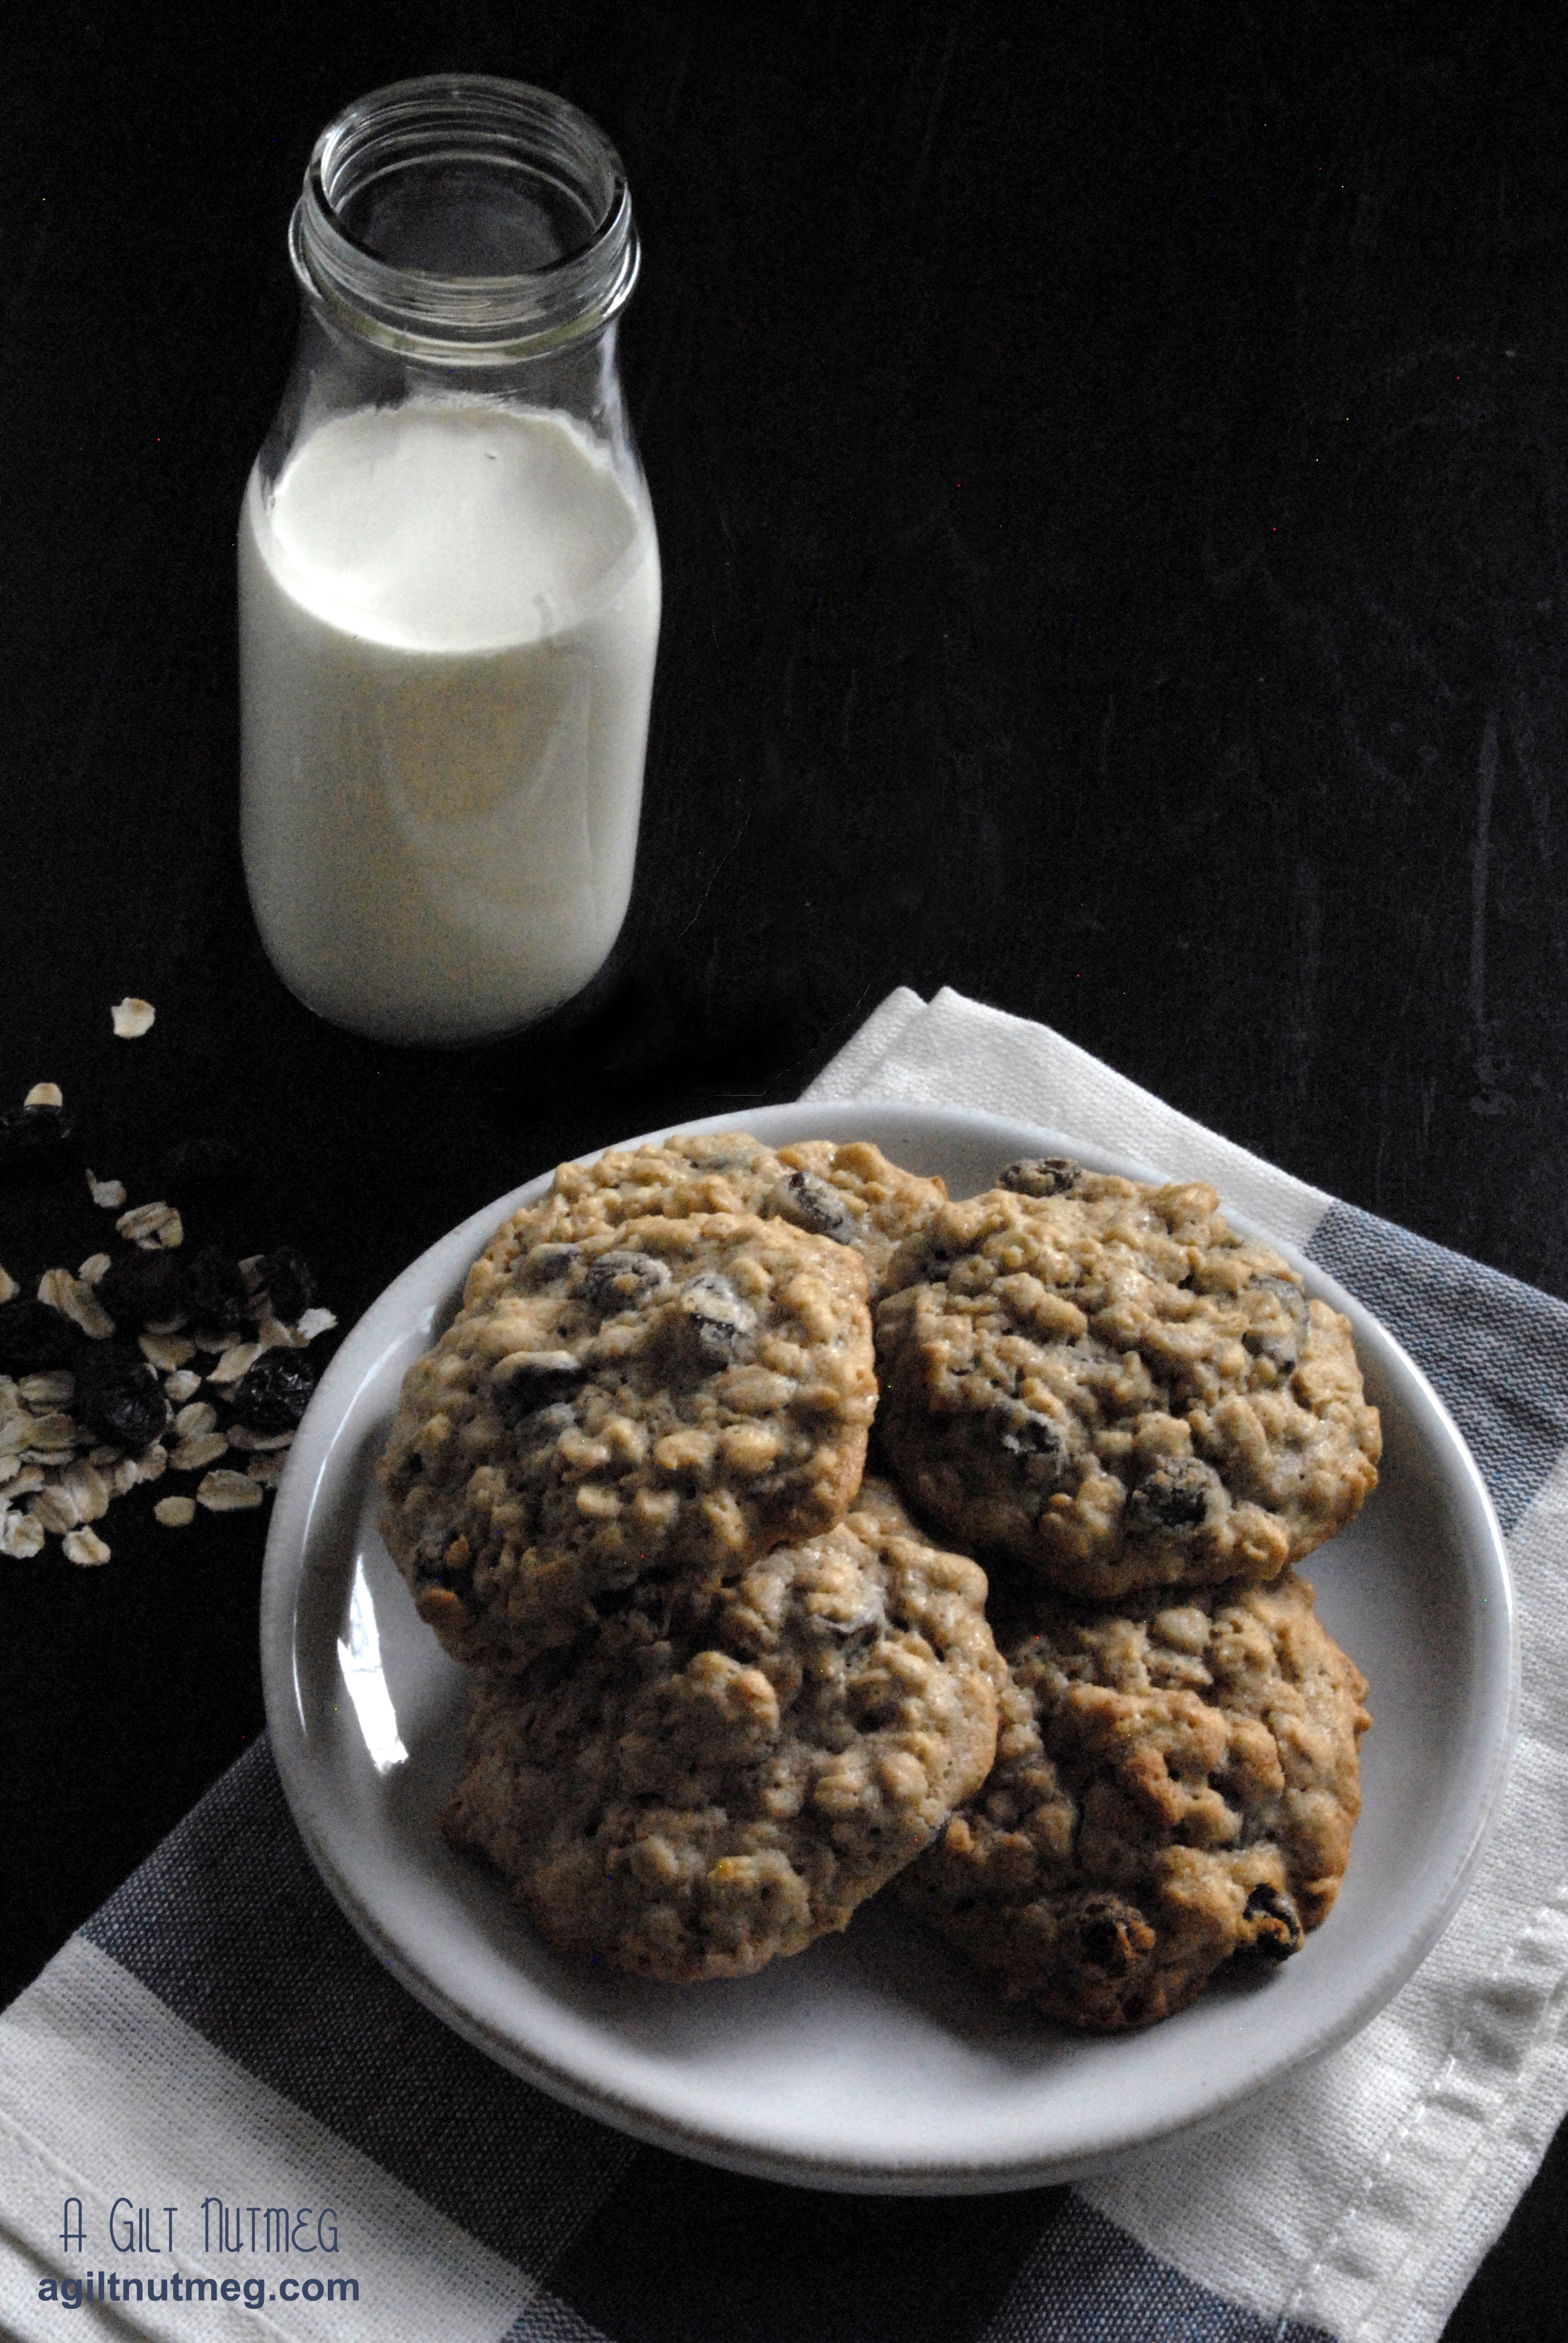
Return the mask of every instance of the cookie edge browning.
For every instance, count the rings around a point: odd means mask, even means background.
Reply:
[[[774,1151],[741,1130],[710,1133],[672,1133],[667,1139],[633,1147],[611,1147],[588,1159],[570,1159],[558,1165],[546,1193],[508,1216],[487,1242],[466,1273],[460,1308],[467,1311],[512,1282],[527,1253],[538,1242],[576,1241],[648,1215],[644,1209],[618,1209],[641,1173],[648,1198],[678,1200],[683,1185],[691,1187],[683,1210],[673,1211],[662,1201],[651,1207],[660,1217],[685,1218],[720,1212],[749,1213],[755,1209],[734,1196],[716,1196],[711,1182],[723,1180],[738,1164],[721,1158],[723,1147],[751,1151],[751,1167],[763,1162],[771,1180],[783,1177],[783,1167]],[[705,1143],[712,1154],[707,1165],[688,1150]],[[619,1172],[619,1181],[605,1175]]]
[[[635,1148],[612,1148],[589,1160],[559,1164],[548,1192],[503,1221],[469,1268],[462,1292],[464,1308],[479,1303],[512,1282],[530,1247],[543,1242],[571,1242],[653,1213],[676,1219],[727,1211],[778,1221],[845,1244],[861,1256],[874,1304],[899,1250],[948,1198],[941,1178],[910,1172],[895,1163],[871,1141],[801,1140],[771,1148],[740,1130],[709,1134],[682,1132]],[[809,1189],[825,1187],[852,1227],[847,1231],[818,1219]]]
[[[747,1976],[848,1926],[856,1911],[935,1844],[953,1810],[982,1785],[993,1763],[1000,1695],[1007,1675],[985,1617],[986,1575],[970,1558],[938,1546],[916,1526],[890,1485],[869,1476],[849,1514],[829,1532],[757,1558],[756,1568],[848,1535],[869,1552],[886,1582],[903,1633],[911,1627],[942,1670],[958,1674],[962,1728],[947,1742],[949,1764],[918,1807],[919,1827],[890,1830],[879,1861],[861,1872],[851,1895],[840,1894],[819,1913],[809,1898],[809,1925],[785,1932],[781,1940],[762,1947],[751,1936],[733,1954],[709,1950],[678,1960],[628,1942],[627,1930],[562,1927],[557,1908],[520,1859],[508,1860],[503,1832],[487,1826],[481,1776],[489,1760],[486,1743],[497,1704],[513,1696],[508,1678],[492,1672],[476,1673],[466,1726],[463,1777],[439,1820],[448,1842],[498,1877],[521,1916],[553,1950],[566,1956],[605,1959],[634,1975],[664,1984],[687,1985]],[[681,1664],[683,1673],[709,1648],[695,1641]],[[861,1737],[862,1745],[880,1738],[879,1728]],[[504,1802],[515,1813],[516,1795]]]
[[[1370,1725],[1366,1677],[1316,1617],[1311,1584],[1290,1570],[1273,1583],[1240,1581],[1213,1592],[1213,1617],[1232,1608],[1276,1615],[1271,1631],[1276,1652],[1294,1646],[1297,1679],[1314,1678],[1317,1699],[1304,1693],[1307,1730],[1327,1737],[1327,1788],[1285,1785],[1281,1795],[1302,1797],[1303,1858],[1294,1865],[1280,1836],[1259,1835],[1238,1845],[1240,1922],[1252,1921],[1251,1936],[1220,1945],[1202,1927],[1201,1849],[1171,1838],[1138,1884],[1093,1881],[1064,1865],[1059,1900],[1069,1907],[1070,1926],[1101,1930],[1108,1956],[1102,1986],[1083,1985],[1084,1962],[1050,1959],[1060,1926],[1040,1896],[1011,1901],[980,1885],[988,1862],[1019,1860],[1006,1844],[1008,1833],[980,1812],[988,1792],[1017,1785],[1039,1838],[1071,1835],[1073,1807],[1048,1750],[1038,1705],[1005,1660],[998,1765],[982,1790],[958,1810],[940,1840],[897,1884],[900,1900],[998,1983],[1006,2000],[1030,2003],[1047,2018],[1080,2032],[1110,2035],[1141,2030],[1190,2006],[1237,1957],[1251,1952],[1284,1958],[1329,1917],[1343,1882],[1360,1810],[1360,1744]],[[1323,1795],[1339,1804],[1343,1842],[1337,1865],[1322,1861]],[[1254,1728],[1264,1719],[1198,1694],[1205,1708]],[[1056,1601],[1054,1614],[1105,1622],[1112,1610]],[[1300,1718],[1288,1718],[1283,1736],[1301,1747]],[[1016,1654],[1020,1630],[1002,1639]]]

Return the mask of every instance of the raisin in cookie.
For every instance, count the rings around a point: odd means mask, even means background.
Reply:
[[[689,1567],[732,1576],[772,1544],[827,1530],[845,1513],[859,1483],[876,1394],[864,1267],[856,1252],[774,1220],[712,1214],[634,1220],[572,1243],[539,1243],[518,1260],[510,1282],[468,1307],[405,1379],[400,1410],[377,1472],[386,1498],[382,1532],[426,1618],[456,1657],[521,1668],[543,1647],[568,1642],[593,1623],[598,1598],[649,1573]]]
[[[946,1198],[943,1182],[903,1172],[869,1142],[807,1141],[771,1151],[743,1132],[681,1135],[638,1149],[610,1150],[591,1162],[561,1165],[546,1197],[515,1213],[496,1234],[469,1272],[464,1302],[482,1301],[507,1283],[530,1246],[544,1241],[573,1241],[641,1216],[686,1217],[721,1211],[776,1218],[850,1246],[864,1257],[874,1296],[895,1250]]]
[[[1204,1590],[1162,1610],[1157,1594],[1099,1614],[1040,1596],[1028,1619],[997,1631],[1012,1678],[1002,1696],[998,1762],[990,1778],[901,1884],[904,1897],[1001,1983],[1004,1992],[1069,2025],[1107,2032],[1151,2023],[1187,2005],[1238,1951],[1283,1959],[1328,1916],[1344,1872],[1359,1805],[1358,1745],[1367,1724],[1364,1680],[1312,1615],[1311,1587],[1290,1572],[1272,1584]]]
[[[884,1397],[878,1429],[906,1495],[960,1544],[1012,1557],[1072,1595],[1105,1602],[1140,1586],[1271,1578],[1342,1527],[1375,1484],[1382,1440],[1376,1411],[1366,1402],[1346,1320],[1303,1292],[1301,1280],[1270,1247],[1231,1232],[1208,1185],[1147,1186],[1050,1161],[1009,1167],[1009,1186],[940,1208],[896,1254],[876,1325]]]
[[[890,1491],[868,1481],[846,1521],[821,1537],[770,1552],[729,1584],[642,1582],[571,1651],[548,1654],[522,1676],[476,1676],[464,1778],[443,1819],[452,1840],[492,1863],[540,1932],[559,1949],[596,1953],[636,1972],[678,1983],[745,1975],[846,1925],[856,1906],[930,1844],[956,1805],[983,1782],[994,1754],[1000,1663],[984,1616],[985,1576],[970,1560],[938,1551],[914,1528]]]

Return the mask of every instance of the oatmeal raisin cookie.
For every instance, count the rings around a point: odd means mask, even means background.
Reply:
[[[847,1924],[855,1907],[930,1843],[956,1804],[983,1781],[994,1752],[1000,1664],[984,1617],[985,1577],[970,1560],[938,1551],[914,1528],[891,1492],[868,1480],[847,1520],[822,1536],[771,1551],[729,1584],[638,1581],[572,1650],[548,1653],[523,1675],[476,1677],[464,1779],[443,1820],[449,1837],[495,1865],[538,1930],[559,1949],[597,1954],[646,1976],[680,1982],[745,1975]]]
[[[1008,1168],[1008,1185],[939,1209],[894,1256],[876,1323],[883,1395],[878,1432],[901,1486],[914,1505],[967,1549],[1011,1557],[1066,1593],[1107,1602],[1135,1587],[1271,1578],[1342,1528],[1375,1484],[1382,1440],[1376,1410],[1367,1403],[1346,1320],[1304,1292],[1300,1277],[1265,1243],[1236,1235],[1219,1213],[1216,1192],[1201,1182],[1156,1187],[1050,1161]]]
[[[1185,2006],[1237,1953],[1285,1959],[1326,1916],[1339,1890],[1359,1809],[1358,1743],[1368,1724],[1364,1680],[1313,1616],[1312,1588],[1290,1571],[1274,1582],[1131,1599],[1111,1612],[1091,1612],[1045,1594],[996,1634],[1011,1675],[1002,1697],[997,1767],[900,1886],[904,1898],[1000,1982],[1004,1992],[1070,2026],[1106,2032],[1146,2025]]]
[[[598,1602],[645,1575],[683,1568],[733,1577],[773,1544],[828,1530],[845,1513],[859,1483],[876,1395],[864,1266],[855,1252],[779,1221],[714,1212],[689,1219],[645,1218],[530,1248],[508,1281],[472,1302],[405,1379],[400,1410],[379,1466],[385,1540],[427,1619],[457,1658],[521,1668],[543,1647],[569,1642],[595,1622]]]

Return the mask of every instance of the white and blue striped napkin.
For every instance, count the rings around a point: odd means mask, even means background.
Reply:
[[[0,2328],[17,2338],[360,2338],[367,2343],[1432,2343],[1568,2109],[1568,2053],[1561,2026],[1568,1959],[1568,1307],[1309,1188],[1187,1120],[1050,1031],[942,991],[932,1003],[893,993],[812,1087],[809,1096],[955,1103],[1069,1130],[1119,1154],[1211,1180],[1236,1210],[1291,1240],[1372,1305],[1424,1367],[1473,1444],[1508,1535],[1524,1644],[1522,1736],[1501,1819],[1468,1900],[1417,1976],[1359,2037],[1215,2133],[1149,2151],[1078,2186],[980,2198],[904,2200],[822,2196],[713,2170],[631,2141],[552,2102],[450,2035],[377,1965],[319,1884],[292,1828],[265,1742],[259,1741],[0,2019]]]

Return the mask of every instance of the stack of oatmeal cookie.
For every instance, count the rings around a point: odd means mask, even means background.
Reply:
[[[549,1194],[507,1222],[471,1271],[457,1321],[410,1373],[381,1468],[387,1543],[437,1635],[474,1670],[467,1760],[447,1832],[495,1865],[547,1939],[672,1981],[746,1974],[837,1927],[897,1873],[904,1896],[1002,1984],[1069,2024],[1118,2029],[1181,2007],[1235,1951],[1289,1955],[1332,1904],[1355,1815],[1363,1680],[1319,1626],[1293,1564],[1352,1514],[1374,1483],[1379,1438],[1344,1326],[1267,1247],[1234,1236],[1207,1187],[1150,1188],[1050,1160],[1009,1166],[990,1193],[959,1204],[863,1142],[766,1148],[740,1133],[689,1137],[561,1168]]]

